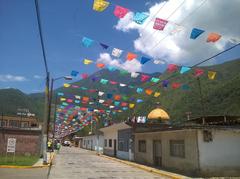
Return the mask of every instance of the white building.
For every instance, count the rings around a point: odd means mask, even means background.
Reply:
[[[81,147],[85,149],[97,151],[100,153],[103,153],[103,149],[104,141],[103,135],[91,135],[87,136],[84,136],[82,140],[82,145]]]

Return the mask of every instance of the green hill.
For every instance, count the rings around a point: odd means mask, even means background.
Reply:
[[[240,67],[240,60],[238,59],[217,65],[204,67],[199,67],[206,72],[198,79],[192,75],[194,70],[182,75],[178,72],[172,73],[165,72],[162,74],[159,73],[147,74],[151,76],[158,77],[162,80],[169,79],[170,84],[173,82],[178,82],[182,84],[187,84],[190,88],[189,90],[173,89],[169,86],[168,88],[163,88],[160,82],[155,86],[152,82],[142,83],[139,78],[135,79],[130,77],[130,74],[125,74],[118,71],[111,72],[105,69],[97,72],[86,79],[74,83],[72,84],[91,89],[96,89],[107,93],[120,94],[128,97],[127,101],[131,98],[140,98],[144,100],[144,102],[137,105],[134,110],[128,110],[111,117],[115,120],[125,120],[127,117],[135,115],[147,115],[150,111],[156,107],[155,103],[160,102],[162,108],[168,112],[173,122],[185,120],[186,118],[186,112],[191,112],[191,117],[195,117],[205,115],[240,115],[240,75],[239,71]],[[28,108],[39,116],[41,116],[43,109],[44,94],[33,94],[27,95],[15,89],[6,89],[4,90],[0,90],[1,111],[7,114],[16,114],[16,109],[20,107],[24,107]],[[92,78],[102,78],[123,83],[129,85],[145,88],[150,88],[161,93],[160,97],[156,98],[145,94],[139,95],[136,93],[136,89],[132,89],[127,87],[119,87],[119,85],[104,85],[98,82],[94,82]],[[90,96],[92,98],[98,99],[97,93],[90,93],[85,90],[69,88],[60,88],[54,91],[57,92],[63,92],[70,95]],[[207,70],[217,71],[217,75],[215,80],[209,80],[207,76]],[[94,105],[90,107],[100,107],[100,105]],[[200,95],[200,90],[201,88],[202,95]],[[199,89],[199,81],[201,87]]]

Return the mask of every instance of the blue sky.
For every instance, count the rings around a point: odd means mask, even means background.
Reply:
[[[94,65],[90,66],[85,66],[81,63],[84,58],[88,58],[94,60],[98,59],[100,53],[106,53],[97,45],[91,48],[86,48],[82,47],[81,42],[82,36],[89,37],[100,42],[106,43],[111,46],[151,56],[151,54],[142,52],[137,50],[133,43],[139,36],[139,29],[135,28],[129,30],[125,32],[114,27],[118,23],[118,19],[113,14],[114,6],[112,5],[101,13],[92,10],[92,6],[93,0],[41,0],[40,7],[42,21],[43,35],[46,48],[47,59],[50,73],[52,77],[57,77],[70,74],[71,70],[76,70],[82,73],[86,73],[90,74],[98,70]],[[1,61],[0,72],[0,88],[17,88],[27,93],[31,93],[43,91],[44,87],[44,82],[45,72],[39,38],[37,24],[34,0],[0,0],[0,20],[1,24],[0,33],[0,57]],[[112,0],[111,3],[123,6],[135,11],[144,11],[148,12],[150,8],[161,1],[133,0]],[[240,57],[240,47],[236,49],[223,55],[219,58],[215,59],[216,63]],[[142,67],[142,70],[149,73],[164,70],[163,66],[157,66],[152,63],[148,63]],[[199,60],[209,57],[203,55]],[[63,83],[60,82],[55,85],[59,86]],[[171,59],[167,54],[166,58]]]

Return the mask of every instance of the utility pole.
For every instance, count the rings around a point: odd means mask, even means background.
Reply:
[[[43,157],[43,164],[47,164],[47,122],[48,118],[49,102],[49,78],[50,74],[48,70],[47,61],[46,56],[44,43],[42,34],[41,19],[38,2],[38,0],[34,0],[35,4],[37,20],[38,27],[40,39],[41,44],[41,48],[44,62],[46,72],[46,76],[45,93],[44,112],[44,116],[42,128],[42,148],[41,146]]]

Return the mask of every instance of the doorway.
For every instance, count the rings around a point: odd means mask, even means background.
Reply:
[[[163,166],[162,165],[162,150],[161,141],[159,140],[154,140],[153,143],[153,154],[154,166],[159,167]]]

